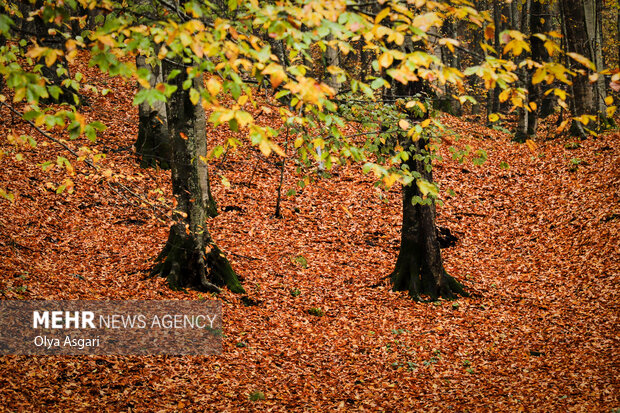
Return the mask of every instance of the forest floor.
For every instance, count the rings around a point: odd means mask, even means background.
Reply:
[[[362,175],[360,166],[337,167],[330,178],[318,179],[293,196],[283,196],[283,219],[273,218],[279,174],[276,160],[242,148],[210,164],[213,191],[221,212],[210,223],[210,231],[242,279],[248,298],[225,291],[216,297],[192,291],[171,291],[161,279],[147,278],[152,261],[166,242],[169,224],[115,185],[120,183],[164,208],[171,203],[169,171],[140,170],[130,149],[137,133],[137,110],[130,105],[133,90],[117,79],[91,79],[92,85],[113,90],[105,97],[94,98],[84,112],[88,119],[103,118],[109,128],[92,147],[108,155],[96,173],[76,161],[75,193],[57,195],[54,189],[68,175],[57,167],[45,172],[36,164],[69,154],[3,108],[0,112],[0,135],[28,133],[40,142],[36,150],[19,149],[25,159],[19,163],[9,159],[17,150],[2,139],[0,148],[9,154],[0,160],[0,182],[15,194],[15,202],[0,200],[0,299],[218,299],[222,301],[224,325],[223,354],[216,356],[79,356],[0,356],[0,411],[172,411],[176,410],[217,411],[547,411],[612,412],[620,408],[619,391],[620,163],[620,133],[614,132],[576,143],[565,136],[553,137],[551,125],[533,145],[512,143],[507,135],[458,118],[444,117],[445,123],[461,136],[455,144],[485,150],[489,159],[481,166],[453,161],[445,147],[440,150],[445,159],[436,165],[435,178],[441,185],[444,205],[438,208],[438,224],[458,236],[457,244],[442,251],[447,270],[465,285],[473,296],[455,301],[416,303],[404,293],[391,291],[387,278],[398,254],[401,213],[400,188],[384,192],[373,187],[373,176]],[[298,178],[290,162],[285,172],[283,193],[295,188]],[[225,132],[211,131],[208,143],[224,142]],[[322,309],[323,316],[309,314],[311,308]],[[75,148],[88,143],[80,140],[68,143]],[[221,184],[224,175],[231,186]]]

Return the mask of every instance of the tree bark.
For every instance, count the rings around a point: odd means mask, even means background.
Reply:
[[[517,129],[515,133],[514,140],[518,142],[525,142],[529,135],[529,129],[530,114],[532,113],[531,108],[529,108],[530,97],[529,92],[523,103],[523,107],[517,108],[518,120],[517,125]],[[513,20],[513,27],[517,28],[524,34],[528,36],[530,35],[530,16],[531,0],[526,0],[522,5],[523,9],[521,13],[518,12],[518,8],[515,2],[511,3]],[[519,75],[519,86],[530,89],[531,78],[531,74],[524,66],[516,71]]]
[[[528,114],[527,136],[535,136],[537,132],[539,117],[546,117],[553,111],[553,102],[551,98],[544,95],[544,87],[541,82],[535,85],[531,83],[532,77],[532,72],[529,75],[528,87],[529,101],[536,103],[536,109],[531,110]],[[550,19],[550,11],[547,5],[543,4],[541,0],[531,0],[531,18],[530,20],[531,34],[539,33],[543,34],[551,30]],[[544,46],[544,42],[539,38],[534,36],[530,36],[532,55],[532,60],[542,63],[549,61],[549,54]]]
[[[170,163],[171,151],[167,120],[166,106],[164,102],[155,102],[152,107],[146,100],[138,106],[139,118],[139,123],[138,136],[135,145],[136,153],[140,159],[142,168],[153,167],[159,167],[163,169],[170,169]],[[139,69],[144,68],[148,70],[150,74],[149,82],[153,89],[158,83],[163,83],[162,69],[160,64],[154,65],[147,64],[145,56],[139,55],[136,59],[136,64]]]
[[[326,45],[326,49],[324,54],[325,60],[325,83],[335,90],[336,94],[337,94],[341,86],[336,75],[330,74],[327,70],[328,66],[340,67],[340,58],[338,49],[326,43],[333,40],[333,36],[329,35],[325,40]]]
[[[37,43],[41,46],[59,50],[66,52],[65,47],[65,40],[60,33],[64,30],[54,23],[45,20],[38,14],[34,15],[32,20],[28,20],[28,16],[33,12],[45,6],[43,1],[37,0],[33,5],[29,2],[24,2],[20,5],[20,9],[24,17],[21,21],[20,28],[24,34],[33,34]],[[56,86],[61,90],[57,98],[51,96],[42,100],[42,103],[66,103],[72,105],[78,106],[82,103],[85,103],[85,99],[76,91],[67,87],[62,85],[63,80],[70,79],[71,77],[68,64],[66,60],[63,56],[58,56],[56,60],[51,66],[47,66],[44,58],[37,59],[37,64],[41,65],[41,75],[46,79],[48,84]],[[70,12],[70,8],[66,9]]]
[[[171,227],[169,237],[165,247],[156,260],[153,274],[165,277],[172,289],[193,288],[205,291],[219,291],[219,287],[226,286],[234,292],[243,294],[244,290],[226,257],[214,242],[207,228],[207,218],[215,207],[209,189],[207,166],[204,160],[207,154],[205,131],[206,122],[203,106],[192,104],[189,95],[189,89],[184,90],[182,84],[188,77],[187,69],[168,61],[163,61],[164,77],[174,69],[181,69],[181,73],[171,82],[178,88],[167,101],[168,126],[172,150],[172,179],[173,191],[177,204],[173,217],[175,222]],[[193,83],[194,88],[200,88],[200,78],[194,78]]]
[[[595,0],[562,0],[561,3],[567,47],[567,52],[573,52],[588,58],[593,62],[602,62],[600,55],[600,47],[596,46],[600,25],[596,24],[596,5]],[[574,116],[578,117],[585,114],[598,116],[599,120],[594,126],[595,130],[606,126],[607,122],[603,99],[604,91],[600,92],[598,83],[594,88],[586,75],[577,75],[573,80],[571,106]],[[575,135],[586,137],[583,126],[579,121],[573,120],[571,128],[571,132]],[[592,74],[580,64],[573,64],[572,69],[582,71],[586,74]],[[588,130],[593,128],[589,125]]]
[[[394,291],[408,291],[410,296],[418,300],[425,294],[434,300],[439,297],[452,299],[459,295],[467,295],[462,285],[447,273],[443,266],[435,219],[436,213],[434,201],[424,205],[412,202],[415,196],[423,197],[415,182],[403,188],[403,220],[401,230],[401,242],[399,254],[394,270],[390,276]],[[405,148],[409,148],[410,154],[407,164],[410,171],[417,173],[428,182],[432,182],[432,172],[424,160],[416,160],[416,154],[421,154],[425,159],[424,151],[428,142],[423,137],[412,143],[409,137],[401,137],[401,145]],[[413,96],[424,89],[424,84],[420,82],[411,82],[404,85],[399,82],[393,82],[394,93],[400,96]],[[414,123],[421,120],[409,111],[410,121]]]
[[[467,296],[463,286],[446,272],[443,266],[435,220],[436,211],[434,201],[429,205],[413,204],[412,200],[417,196],[423,198],[417,186],[414,182],[413,184],[403,187],[403,219],[401,231],[401,245],[395,268],[390,276],[394,291],[408,291],[410,296],[419,300],[424,294],[434,300],[440,297],[452,300],[457,295]],[[432,181],[431,173],[427,172],[423,161],[415,161],[411,156],[408,165],[411,170],[420,172],[428,181]],[[421,138],[415,145],[416,150],[420,151],[427,142]]]

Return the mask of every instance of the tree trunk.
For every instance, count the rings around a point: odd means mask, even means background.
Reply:
[[[561,0],[565,34],[567,42],[567,51],[579,54],[588,58],[594,63],[602,61],[598,54],[600,54],[600,47],[596,47],[599,25],[596,24],[596,7],[595,0]],[[585,114],[599,116],[599,123],[594,125],[594,129],[599,129],[600,126],[605,126],[607,122],[604,109],[603,94],[598,90],[599,86],[592,87],[587,76],[583,75],[578,75],[573,79],[571,108],[574,116],[578,117]],[[571,130],[573,134],[585,137],[583,127],[579,121],[573,120]],[[573,69],[584,70],[586,74],[591,73],[581,65],[573,64]],[[592,126],[588,125],[588,129],[592,129]]]
[[[518,119],[516,133],[515,131],[514,141],[519,142],[525,142],[529,135],[530,126],[529,128],[530,114],[533,112],[529,106],[530,99],[529,92],[523,103],[523,107],[517,108]],[[513,27],[517,28],[528,37],[530,34],[530,16],[531,0],[526,0],[522,5],[523,9],[521,13],[518,12],[518,8],[515,2],[511,3],[513,19]],[[519,79],[519,87],[530,88],[531,73],[524,67],[518,69]]]
[[[59,50],[66,52],[65,47],[65,39],[59,34],[63,28],[58,26],[53,22],[46,21],[38,14],[34,15],[32,21],[27,18],[34,11],[44,7],[45,3],[40,0],[38,0],[33,4],[27,2],[23,2],[20,7],[24,17],[21,21],[20,30],[25,34],[34,35],[36,42],[41,46]],[[59,56],[52,65],[48,67],[45,62],[45,58],[41,58],[37,59],[37,64],[41,65],[41,75],[46,79],[48,84],[58,87],[59,91],[59,95],[42,99],[42,103],[66,103],[72,105],[78,106],[86,100],[76,91],[67,87],[62,85],[63,81],[71,78],[68,65],[66,60],[63,56]],[[69,14],[71,9],[66,9]]]
[[[135,144],[136,152],[141,161],[140,165],[143,168],[158,166],[163,169],[170,169],[170,163],[171,151],[167,120],[166,106],[164,102],[157,101],[151,106],[146,100],[138,106],[139,118],[139,125],[138,136]],[[147,64],[145,56],[139,55],[136,59],[136,64],[139,69],[144,68],[148,70],[150,74],[149,82],[152,88],[163,81],[161,64],[153,65]]]
[[[337,94],[341,86],[336,75],[330,74],[327,70],[328,66],[340,67],[340,61],[339,52],[337,48],[329,45],[328,42],[334,39],[332,35],[328,35],[325,40],[326,45],[326,49],[324,54],[325,60],[325,83],[335,90],[336,94]]]
[[[200,104],[195,105],[190,101],[189,89],[184,90],[182,84],[188,78],[187,69],[168,61],[163,61],[164,77],[174,69],[181,69],[181,73],[171,82],[178,88],[167,101],[168,126],[172,150],[172,183],[177,205],[173,216],[175,223],[171,228],[167,243],[157,259],[152,274],[165,277],[172,288],[193,288],[205,291],[219,291],[219,286],[226,286],[234,292],[243,294],[244,290],[225,256],[213,241],[207,228],[207,218],[215,208],[209,189],[207,166],[204,160],[207,154],[205,131],[206,123],[204,111]],[[200,78],[194,78],[193,83],[194,88],[199,88],[201,84]]]
[[[400,251],[395,268],[390,277],[395,291],[408,291],[411,297],[419,300],[422,295],[427,295],[434,300],[440,297],[452,300],[458,294],[465,296],[467,294],[461,284],[448,274],[443,267],[435,219],[436,214],[434,201],[429,204],[422,205],[416,202],[415,206],[412,202],[415,196],[423,197],[414,181],[412,184],[403,188],[403,216]],[[417,154],[424,154],[427,141],[423,137],[412,143],[409,137],[401,137],[400,144],[411,151],[407,164],[410,171],[419,173],[422,178],[432,183],[432,172],[427,170],[428,164],[423,160],[415,160]],[[413,96],[424,89],[424,84],[420,82],[411,82],[406,85],[396,82],[392,82],[394,93],[400,96]],[[412,112],[408,112],[410,121],[414,123],[421,120]]]
[[[536,109],[531,110],[528,114],[527,136],[535,136],[537,132],[539,117],[546,117],[553,111],[553,102],[551,98],[544,95],[544,87],[541,82],[535,85],[531,84],[532,74],[530,71],[528,86],[529,101],[536,103]],[[531,34],[544,33],[551,31],[550,18],[550,11],[547,5],[543,4],[541,0],[532,0],[531,5],[531,18],[530,20]],[[544,46],[544,42],[539,38],[534,36],[530,36],[531,46],[532,60],[542,63],[549,61],[549,54]]]
[[[617,12],[617,37],[616,41],[618,46],[617,47],[617,54],[618,52],[617,61],[617,65],[620,70],[620,7],[618,7]]]
[[[443,87],[444,94],[438,97],[436,108],[441,111],[456,116],[462,116],[462,108],[459,100],[454,97],[458,95],[456,88],[449,83],[446,83]],[[445,46],[441,46],[438,51],[444,64],[449,67],[460,69],[458,50],[457,48],[452,52]],[[452,19],[446,19],[443,24],[441,32],[444,37],[456,39],[457,35],[456,24]]]
[[[500,33],[507,29],[506,24],[502,16],[506,17],[507,15],[505,12],[507,7],[505,3],[501,9],[499,2],[494,1],[493,4],[494,36],[494,49],[501,55]],[[488,90],[487,109],[487,122],[490,114],[499,112],[500,108],[499,95],[501,93],[501,89],[498,85],[492,90]]]
[[[435,206],[434,202],[429,205],[412,204],[413,197],[423,197],[415,183],[414,183],[403,188],[403,219],[401,231],[401,245],[395,268],[390,277],[392,282],[394,291],[408,291],[410,296],[416,299],[420,299],[422,295],[428,295],[433,301],[439,297],[453,299],[458,294],[466,296],[463,286],[447,273],[443,266],[435,221]],[[408,164],[411,169],[420,172],[427,180],[432,181],[431,173],[426,172],[424,161],[416,161],[411,158]],[[417,151],[421,150],[426,141],[421,139],[415,144]]]

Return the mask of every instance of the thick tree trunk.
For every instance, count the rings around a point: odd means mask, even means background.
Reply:
[[[395,291],[408,291],[413,298],[419,300],[424,295],[430,296],[433,300],[439,297],[450,299],[455,298],[456,294],[467,295],[460,283],[448,274],[443,267],[435,219],[436,212],[434,202],[424,205],[418,203],[414,205],[412,201],[416,196],[423,197],[414,181],[412,184],[403,188],[403,219],[401,231],[401,246],[395,268],[390,277]],[[401,145],[411,152],[407,164],[411,172],[415,171],[428,182],[432,182],[432,172],[427,170],[428,164],[423,160],[417,160],[415,155],[426,153],[427,139],[421,138],[414,143],[407,137],[401,137]],[[406,85],[397,82],[393,82],[394,93],[400,96],[412,96],[424,90],[424,84],[420,82],[411,82]],[[409,117],[411,122],[419,121],[411,111]]]
[[[467,295],[462,285],[447,273],[443,267],[435,221],[435,203],[428,205],[412,204],[413,197],[423,197],[415,183],[414,183],[403,188],[403,220],[401,232],[401,245],[395,268],[390,277],[395,291],[408,291],[411,297],[419,300],[424,294],[434,300],[440,297],[448,299],[452,299],[459,295]],[[425,170],[424,161],[408,161],[410,169],[420,172],[427,180],[432,181],[432,177]],[[422,138],[416,145],[420,150],[423,143]]]
[[[163,169],[170,169],[170,163],[171,151],[167,120],[166,106],[164,102],[157,101],[152,107],[146,100],[138,106],[139,118],[139,125],[138,136],[135,145],[136,153],[140,159],[142,168],[153,167],[158,166]],[[151,76],[149,81],[152,88],[163,81],[161,65],[153,65],[147,64],[145,56],[139,55],[136,60],[136,64],[139,69],[144,68],[148,70]]]
[[[163,61],[164,75],[175,69],[181,69],[181,73],[172,82],[178,88],[167,101],[168,125],[172,150],[172,178],[173,190],[177,203],[174,215],[175,224],[171,228],[167,243],[157,259],[152,274],[165,277],[172,288],[194,288],[199,290],[218,291],[220,286],[227,286],[231,291],[239,293],[245,292],[225,256],[215,244],[207,228],[207,218],[215,207],[212,200],[208,183],[207,166],[203,160],[207,156],[205,132],[206,122],[202,105],[195,105],[190,101],[189,90],[184,90],[182,86],[188,75],[184,67],[180,67],[171,62]],[[193,79],[194,87],[200,87],[200,79]]]

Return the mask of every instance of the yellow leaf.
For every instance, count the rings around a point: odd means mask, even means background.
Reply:
[[[616,106],[608,106],[606,109],[606,114],[608,118],[611,118],[614,114],[617,108]]]
[[[58,56],[62,55],[64,53],[63,52],[59,50],[51,49],[45,58],[45,62],[48,67],[52,66],[56,61]]]
[[[353,218],[353,216],[346,206],[342,205],[341,204],[341,209],[346,213],[349,218]]]
[[[517,56],[521,54],[524,49],[530,52],[530,48],[526,41],[515,39],[513,39],[505,45],[503,52],[505,54],[506,54],[510,51],[512,51],[513,55]]]
[[[104,45],[111,47],[113,47],[115,46],[115,42],[113,38],[109,35],[108,35],[97,36],[97,40]]]
[[[590,121],[595,119],[595,116],[589,115],[584,114],[579,117],[574,117],[573,119],[580,122],[584,125],[588,125],[588,124]]]
[[[207,89],[212,96],[216,96],[220,91],[221,89],[221,85],[219,81],[213,77],[211,77],[207,82]]]
[[[271,154],[271,147],[266,139],[262,139],[259,144],[259,148],[263,154],[263,155],[268,156]]]
[[[422,128],[426,128],[431,123],[431,119],[427,119],[423,121],[420,124],[420,125]]]
[[[38,58],[45,53],[45,52],[50,49],[43,47],[35,46],[28,51],[27,56],[32,58],[34,59]]]
[[[25,98],[26,94],[26,89],[25,87],[21,87],[17,89],[16,88],[13,100],[13,102],[19,102],[23,100]]]
[[[613,97],[611,96],[607,96],[604,100],[606,105],[608,105],[608,106],[613,104]]]
[[[11,202],[13,202],[14,198],[14,196],[12,193],[8,192],[7,193],[4,189],[0,188],[0,197],[2,197],[10,201]]]
[[[294,143],[294,147],[297,148],[301,147],[304,141],[302,137],[297,137]]]
[[[566,91],[565,91],[561,89],[555,88],[554,90],[554,94],[559,97],[562,101],[565,101],[566,99]]]
[[[65,48],[67,51],[71,51],[76,49],[77,45],[77,43],[76,41],[72,39],[68,39],[65,43]]]
[[[270,145],[273,151],[277,153],[279,155],[283,157],[286,157],[286,154],[282,148],[278,145],[272,142],[270,142]]]
[[[529,105],[532,111],[535,111],[537,109],[537,105],[536,102],[530,102]]]
[[[193,105],[197,105],[200,100],[200,94],[196,89],[192,88],[190,90],[189,96],[190,94],[190,101],[191,101]]]
[[[240,127],[243,127],[249,124],[253,123],[254,120],[251,114],[247,112],[243,111],[236,111],[235,114],[235,118],[236,118],[238,122]]]
[[[387,188],[390,188],[397,180],[399,175],[391,173],[393,174],[386,175],[383,179],[383,181]]]
[[[377,24],[382,21],[385,17],[387,17],[390,12],[390,8],[388,7],[379,12],[375,18],[375,24]]]
[[[504,102],[509,98],[511,91],[510,89],[506,89],[502,91],[499,96],[499,100],[500,102]]]
[[[416,183],[422,195],[425,197],[428,195],[434,196],[433,197],[438,195],[438,191],[436,186],[433,184],[423,179],[417,179]]]
[[[546,71],[543,67],[539,67],[536,71],[532,77],[532,84],[534,85],[539,83],[543,81],[547,75]]]
[[[535,142],[529,139],[527,139],[526,142],[525,142],[529,149],[532,153],[536,153],[537,145]]]
[[[393,62],[393,56],[385,51],[380,57],[378,61],[381,68],[382,67],[388,68]]]
[[[218,120],[218,123],[224,123],[229,121],[235,117],[235,111],[231,110],[227,110],[222,113]]]
[[[493,113],[489,115],[489,121],[493,123],[498,121],[499,119],[499,115],[495,113]]]
[[[592,70],[596,70],[594,63],[592,62],[587,58],[579,54],[571,52],[565,53],[574,60],[586,67]]]
[[[407,120],[403,119],[400,119],[398,123],[399,127],[403,129],[403,130],[407,130],[410,128],[410,124]]]
[[[571,119],[567,119],[561,122],[561,123],[556,130],[556,133],[560,133],[563,131],[564,131],[570,120]]]

